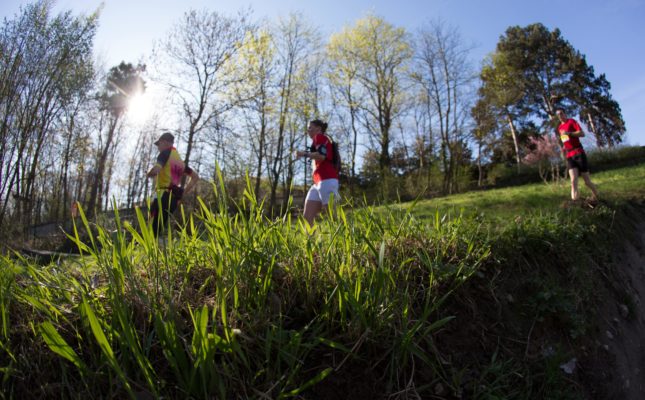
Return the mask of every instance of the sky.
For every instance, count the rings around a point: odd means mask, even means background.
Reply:
[[[604,73],[612,86],[611,94],[621,107],[627,130],[626,143],[633,145],[645,145],[645,0],[371,0],[226,0],[57,0],[54,7],[55,12],[71,9],[76,14],[87,14],[93,12],[103,4],[94,50],[110,67],[122,61],[134,63],[149,57],[154,41],[162,38],[185,11],[191,9],[207,9],[231,15],[241,9],[251,8],[256,18],[275,19],[293,12],[300,12],[327,37],[370,13],[382,17],[392,24],[414,32],[432,20],[441,20],[459,30],[465,43],[472,44],[471,61],[478,68],[485,56],[493,51],[500,37],[509,26],[525,26],[532,23],[540,22],[550,29],[559,28],[563,37],[582,53],[598,75]],[[3,0],[0,6],[0,18],[12,18],[28,0]]]

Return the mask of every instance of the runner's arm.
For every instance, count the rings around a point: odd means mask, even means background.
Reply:
[[[322,161],[326,160],[331,161],[333,157],[332,152],[332,143],[328,140],[326,140],[322,143],[316,144],[316,141],[314,141],[314,146],[313,144],[312,149],[316,149],[316,151],[301,152],[304,156],[312,159],[316,161]]]
[[[190,192],[196,185],[200,178],[196,171],[195,171],[191,169],[190,170],[185,172],[185,174],[189,179],[184,189],[184,194]]]
[[[312,159],[317,161],[321,161],[325,159],[327,157],[326,156],[318,152],[304,151],[296,151],[296,155],[298,158],[303,157]]]
[[[149,171],[148,172],[146,176],[149,178],[151,178],[157,176],[161,170],[161,166],[158,164],[157,164]]]
[[[569,135],[573,137],[577,137],[580,138],[585,137],[585,133],[581,129],[579,130],[574,132],[570,132]]]
[[[585,136],[585,134],[584,132],[577,121],[573,120],[573,124],[572,125],[575,130],[574,132],[569,132],[567,133],[569,136],[576,137],[580,138]]]
[[[326,156],[318,152],[310,152],[309,154],[309,158],[310,158],[317,161],[322,161],[326,159]]]

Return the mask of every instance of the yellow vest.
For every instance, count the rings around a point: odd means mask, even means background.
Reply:
[[[156,165],[158,165],[161,169],[157,176],[156,187],[157,191],[161,191],[169,189],[175,186],[179,186],[181,182],[181,179],[185,169],[185,164],[178,154],[177,150],[173,147],[173,148],[163,151],[158,156]]]

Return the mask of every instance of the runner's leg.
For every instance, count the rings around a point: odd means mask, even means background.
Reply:
[[[320,194],[322,205],[321,212],[326,213],[329,211],[332,214],[335,209],[336,203],[339,199],[339,185],[338,180],[334,179],[329,179],[321,182],[320,187]],[[332,205],[332,209],[330,211],[328,205],[331,201]]]
[[[158,231],[160,223],[160,201],[159,197],[155,197],[150,204],[150,209],[149,213],[152,224],[153,233],[155,237],[158,235]]]
[[[303,216],[308,223],[310,227],[313,226],[315,218],[320,212],[322,207],[322,203],[321,196],[319,188],[319,184],[314,184],[310,189],[307,194],[305,201],[304,215]]]
[[[320,212],[322,208],[322,202],[313,200],[308,200],[305,202],[304,217],[310,226],[313,226],[315,218]]]
[[[576,200],[577,200],[579,195],[578,188],[578,177],[579,173],[577,168],[571,168],[573,169],[569,169],[569,173],[571,182],[571,199],[575,201]]]
[[[161,198],[159,214],[160,216],[157,227],[157,236],[160,231],[166,229],[168,225],[169,217],[170,206],[171,206],[170,192],[167,191],[163,193]]]
[[[586,186],[592,191],[593,195],[593,200],[597,200],[598,198],[598,194],[596,185],[592,183],[589,172],[583,172],[581,175],[584,181]]]

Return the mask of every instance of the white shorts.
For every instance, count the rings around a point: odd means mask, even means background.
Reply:
[[[311,201],[322,202],[323,205],[327,205],[329,202],[330,196],[333,192],[334,196],[334,202],[336,202],[340,199],[339,192],[339,179],[327,179],[313,185],[310,189],[308,193],[305,201]]]

